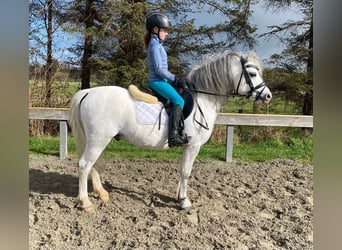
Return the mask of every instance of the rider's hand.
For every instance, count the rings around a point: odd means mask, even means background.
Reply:
[[[187,87],[187,80],[182,78],[178,78],[176,77],[173,83],[176,87],[183,88],[183,89]]]

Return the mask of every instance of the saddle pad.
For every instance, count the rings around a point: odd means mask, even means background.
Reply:
[[[150,125],[159,124],[159,116],[161,120],[160,123],[162,125],[166,125],[168,122],[168,116],[162,104],[159,103],[155,104],[151,104],[144,102],[136,100],[134,100],[136,112],[136,115],[137,123],[141,125]],[[160,116],[160,112],[162,112],[161,114]]]

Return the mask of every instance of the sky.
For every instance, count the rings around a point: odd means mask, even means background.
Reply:
[[[250,22],[254,24],[258,27],[257,34],[261,34],[271,30],[266,26],[272,25],[276,25],[284,23],[289,20],[294,20],[292,21],[298,20],[302,18],[301,14],[293,7],[285,11],[274,13],[271,11],[266,11],[259,5],[255,5],[253,9],[254,12]],[[284,46],[279,40],[275,39],[268,41],[263,38],[259,38],[258,43],[255,50],[260,59],[268,59],[272,54],[276,53],[280,53],[284,48]]]

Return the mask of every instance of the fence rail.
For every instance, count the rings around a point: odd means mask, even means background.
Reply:
[[[226,146],[226,162],[232,162],[233,144],[234,126],[240,125],[253,126],[273,126],[296,127],[313,127],[313,116],[293,115],[282,115],[248,114],[223,113],[219,113],[215,124],[220,125],[227,125]],[[69,108],[52,108],[30,107],[29,110],[29,119],[36,120],[59,120],[60,128],[60,158],[64,160],[67,156],[67,141],[68,129],[67,124]]]

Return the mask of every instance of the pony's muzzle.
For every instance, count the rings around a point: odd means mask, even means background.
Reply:
[[[266,86],[261,92],[257,93],[257,96],[255,98],[255,102],[258,103],[264,103],[266,104],[270,102],[272,98],[272,94],[268,88]]]
[[[263,102],[268,103],[271,101],[272,97],[272,93],[268,93],[265,97],[265,101]]]

